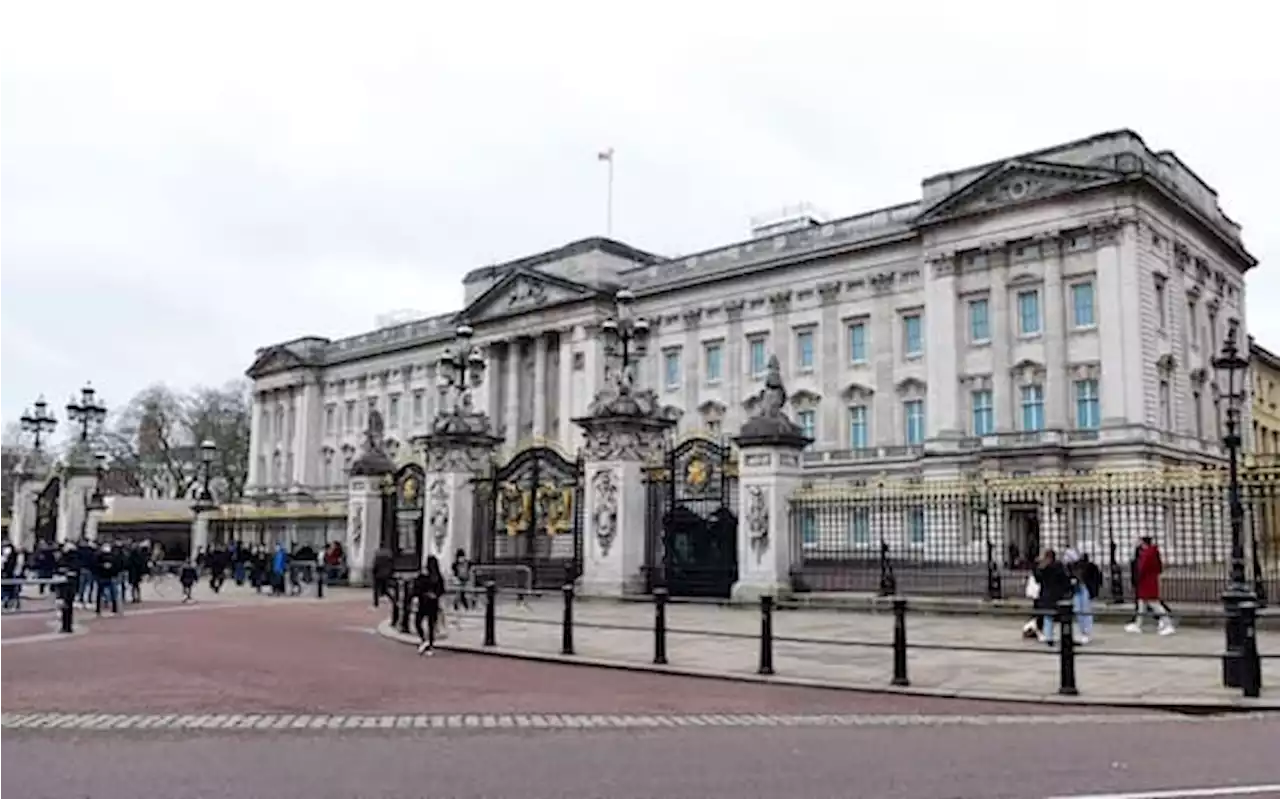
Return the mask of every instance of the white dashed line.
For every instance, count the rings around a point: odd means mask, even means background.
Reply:
[[[326,729],[395,731],[408,729],[508,731],[518,729],[525,730],[644,729],[680,727],[860,727],[1098,725],[1169,723],[1189,724],[1261,719],[1264,714],[1247,714],[1219,717],[1176,716],[1163,714],[951,715],[837,715],[825,714],[797,715],[733,714],[698,715],[584,714],[471,714],[336,715],[256,714],[128,715],[110,714],[21,713],[0,715],[0,724],[5,730],[48,729],[85,731],[164,730],[233,730],[237,732]]]

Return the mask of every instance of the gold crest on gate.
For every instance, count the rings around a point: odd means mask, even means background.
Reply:
[[[403,481],[402,488],[402,498],[405,504],[413,504],[417,498],[418,492],[418,485],[416,479],[412,476],[407,478]]]
[[[693,458],[688,464],[686,468],[686,483],[697,492],[705,488],[710,478],[710,468],[707,462],[700,458]]]

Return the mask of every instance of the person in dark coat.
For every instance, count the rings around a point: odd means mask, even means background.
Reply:
[[[426,565],[422,572],[415,578],[411,593],[412,597],[416,600],[415,629],[421,641],[418,650],[419,654],[432,654],[434,647],[440,611],[440,602],[446,590],[438,559],[434,555],[428,557]],[[428,623],[424,631],[424,618]],[[407,612],[407,607],[402,610]]]
[[[188,559],[183,565],[179,576],[179,580],[182,586],[183,592],[183,597],[182,602],[185,603],[193,601],[192,592],[193,587],[198,579],[198,568],[195,563],[194,559]]]
[[[1037,608],[1043,611],[1043,625],[1037,637],[1046,644],[1052,645],[1054,636],[1056,606],[1059,601],[1071,597],[1073,593],[1072,579],[1065,567],[1058,559],[1054,549],[1046,549],[1040,559],[1033,573],[1040,586],[1040,593],[1035,603]]]
[[[93,574],[96,585],[96,602],[95,611],[97,615],[101,615],[104,602],[110,600],[112,612],[118,614],[120,610],[120,598],[118,580],[122,566],[117,552],[113,552],[111,544],[103,544],[94,564]]]
[[[378,550],[375,556],[372,568],[373,586],[373,604],[375,608],[379,606],[380,598],[386,595],[395,605],[396,597],[390,592],[392,579],[394,575],[394,560],[390,550],[383,548]]]

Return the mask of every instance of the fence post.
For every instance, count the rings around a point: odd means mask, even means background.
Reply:
[[[907,599],[898,597],[893,600],[894,627],[893,636],[893,675],[891,685],[901,687],[908,687],[910,683],[908,676],[906,615],[907,607]]]
[[[1060,649],[1060,683],[1058,691],[1060,695],[1074,696],[1079,694],[1076,683],[1073,621],[1074,611],[1072,599],[1062,599],[1057,602],[1057,619],[1059,623]]]
[[[496,646],[496,598],[497,590],[496,583],[492,580],[488,580],[485,585],[486,603],[484,621],[484,638],[483,645],[487,647]]]
[[[880,551],[880,571],[879,594],[883,597],[893,596],[896,592],[896,579],[893,572],[892,564],[889,558],[890,546],[882,539]]]
[[[998,564],[995,558],[994,543],[989,539],[986,543],[987,553],[987,595],[989,600],[998,600],[1002,598],[1002,582]]]
[[[654,636],[654,653],[653,662],[657,665],[664,665],[668,663],[666,651],[666,606],[668,598],[668,590],[660,587],[653,590],[655,609]]]
[[[761,597],[761,622],[760,649],[758,673],[762,675],[774,675],[773,658],[773,627],[772,623],[774,600],[773,596],[765,595]]]
[[[574,586],[571,582],[565,584],[562,588],[564,602],[562,622],[562,642],[561,655],[574,655],[573,626]]]
[[[402,590],[401,595],[400,632],[406,635],[410,633],[410,609],[412,601],[413,580],[407,579],[401,581]]]
[[[68,577],[60,587],[62,602],[60,610],[60,618],[61,622],[60,633],[69,634],[73,632],[73,610],[75,602],[75,583]]]
[[[1258,604],[1252,601],[1245,601],[1240,604],[1239,608],[1243,638],[1242,643],[1239,669],[1240,685],[1243,697],[1256,698],[1260,696],[1262,684],[1261,662],[1257,644],[1256,615]]]

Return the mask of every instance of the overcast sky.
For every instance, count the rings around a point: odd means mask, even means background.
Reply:
[[[1247,245],[1262,262],[1248,280],[1251,331],[1280,349],[1279,215],[1274,197],[1280,182],[1280,60],[1266,3],[1146,3],[780,3],[652,2],[624,4],[634,13],[606,13],[607,3],[297,2],[6,2],[0,42],[0,132],[3,419],[11,420],[42,391],[60,408],[87,378],[115,405],[151,382],[218,384],[242,374],[259,346],[310,333],[334,337],[371,329],[376,315],[399,308],[439,313],[460,307],[462,272],[604,231],[605,172],[595,153],[616,147],[615,238],[670,256],[730,242],[747,234],[749,216],[805,200],[839,216],[917,198],[922,177],[1116,128],[1133,127],[1154,149],[1170,148],[1218,191],[1225,211],[1243,225]]]

